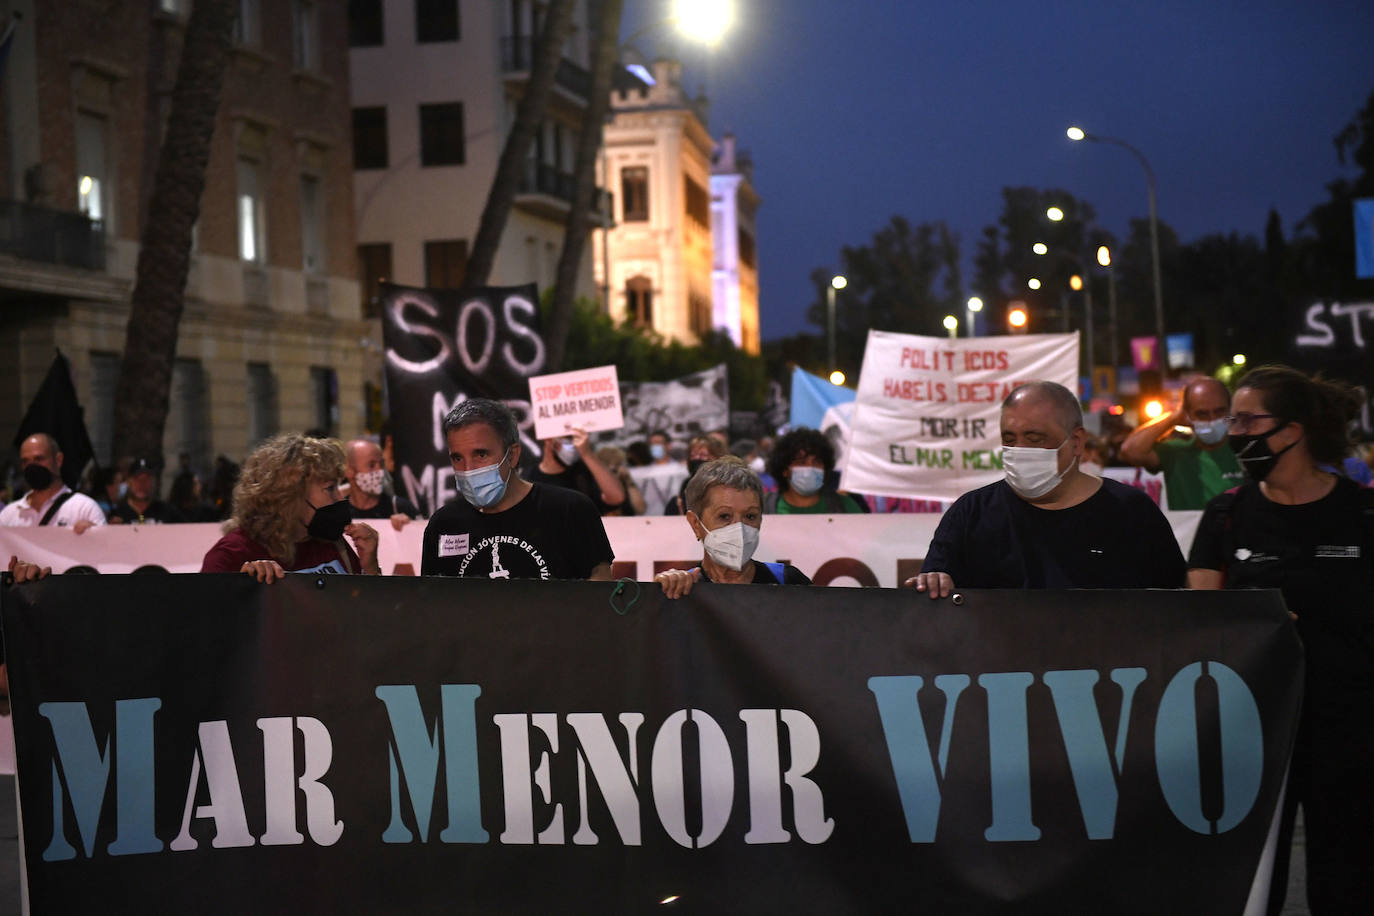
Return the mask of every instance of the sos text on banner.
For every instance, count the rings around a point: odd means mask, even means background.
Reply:
[[[458,290],[427,290],[382,283],[380,295],[389,417],[393,430],[398,492],[412,500],[426,516],[457,495],[441,425],[446,413],[469,396],[501,400],[514,410],[526,448],[536,455],[540,454],[534,438],[527,379],[543,370],[547,353],[541,336],[536,286]]]
[[[674,895],[687,912],[1241,912],[1256,881],[1294,738],[1303,672],[1300,645],[1277,592],[965,592],[962,606],[893,590],[836,591],[803,587],[702,585],[674,603],[649,583],[608,607],[616,583],[290,577],[272,586],[227,576],[54,577],[3,591],[29,893],[34,912],[98,912],[114,901],[139,912],[641,912]]]
[[[859,383],[848,454],[842,477],[841,488],[855,492],[951,502],[966,491],[995,482],[1002,474],[999,420],[1001,403],[1016,386],[1032,380],[1049,380],[1076,391],[1079,346],[1077,334],[1050,334],[944,339],[870,330]]]

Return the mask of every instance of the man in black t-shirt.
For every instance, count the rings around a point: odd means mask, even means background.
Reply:
[[[377,444],[366,439],[352,440],[346,447],[345,475],[349,483],[348,502],[351,519],[388,519],[395,530],[400,531],[412,520],[419,516],[419,510],[408,500],[385,492],[385,470],[382,448]]]
[[[526,481],[518,473],[521,450],[515,418],[502,403],[484,399],[470,399],[458,405],[446,416],[443,427],[460,496],[435,512],[426,527],[422,549],[422,575],[437,575],[494,578],[577,579],[610,580],[613,554],[598,512],[589,498],[571,489]]]
[[[620,480],[596,455],[585,431],[575,428],[570,436],[543,440],[543,454],[539,463],[529,476],[531,482],[560,486],[580,492],[591,500],[601,515],[624,504],[626,500],[626,492]]]
[[[160,461],[140,456],[133,461],[128,472],[128,493],[110,512],[109,521],[113,524],[158,524],[181,523],[186,520],[174,506],[157,498],[157,485],[156,474],[160,467]]]
[[[1156,505],[1138,490],[1081,472],[1077,466],[1087,438],[1078,401],[1068,389],[1051,382],[1032,382],[1013,391],[1002,404],[1001,425],[1005,479],[962,495],[945,514],[926,553],[922,573],[903,583],[938,599],[952,593],[955,582],[969,588],[1182,588],[1185,564],[1170,526]]]

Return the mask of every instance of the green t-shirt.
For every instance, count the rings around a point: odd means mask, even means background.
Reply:
[[[841,494],[823,490],[820,500],[812,506],[806,507],[798,507],[788,503],[782,495],[778,494],[775,507],[771,511],[781,514],[838,514],[859,513],[863,511],[849,494]]]
[[[1185,440],[1172,438],[1155,444],[1154,451],[1159,460],[1164,477],[1168,508],[1172,510],[1201,510],[1214,497],[1243,483],[1246,476],[1228,443],[1211,450],[1203,450],[1194,439]]]

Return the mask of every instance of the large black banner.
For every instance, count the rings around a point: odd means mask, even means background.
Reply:
[[[527,453],[536,457],[541,453],[534,436],[527,378],[543,371],[547,355],[541,335],[536,286],[474,288],[467,290],[427,290],[382,283],[381,304],[388,406],[393,436],[398,488],[427,515],[457,495],[442,429],[444,415],[468,396],[503,400],[517,415]]]
[[[700,586],[689,599],[668,603],[652,585],[597,583],[293,577],[269,587],[240,576],[58,577],[9,589],[3,594],[30,894],[35,914],[107,910],[229,912],[641,912],[667,901],[693,912],[1242,912],[1281,788],[1300,701],[1301,648],[1277,592],[965,592],[962,606],[894,590]]]

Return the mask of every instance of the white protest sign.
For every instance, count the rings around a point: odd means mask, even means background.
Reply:
[[[536,436],[541,440],[567,435],[575,428],[589,432],[614,429],[624,425],[616,365],[531,377],[529,383]]]
[[[847,462],[842,475],[841,488],[856,492],[951,502],[966,491],[995,482],[1002,474],[999,419],[1002,400],[1018,385],[1035,380],[1055,381],[1075,391],[1079,354],[1078,334],[1051,334],[966,338],[928,337],[870,330],[858,387]]]

